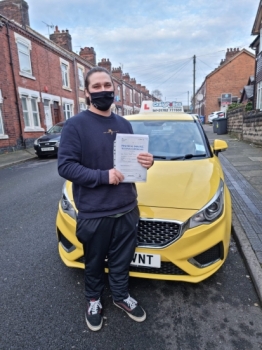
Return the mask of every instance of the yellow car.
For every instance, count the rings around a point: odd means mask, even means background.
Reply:
[[[222,266],[228,254],[231,231],[231,199],[229,191],[225,183],[223,171],[218,156],[218,152],[226,150],[228,144],[222,140],[216,140],[210,145],[201,124],[191,115],[181,112],[155,112],[126,116],[132,125],[135,134],[144,134],[149,135],[149,152],[154,155],[154,165],[147,171],[147,181],[136,184],[138,192],[138,203],[141,215],[138,230],[138,243],[130,269],[130,276],[155,279],[182,281],[197,283],[207,278],[213,274]],[[77,212],[72,195],[72,183],[65,181],[56,219],[59,254],[64,263],[69,267],[84,268],[82,244],[77,240],[75,233]],[[107,272],[107,261],[104,266]]]

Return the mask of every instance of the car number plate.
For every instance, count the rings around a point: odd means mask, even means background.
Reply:
[[[41,151],[53,151],[54,149],[54,147],[44,147],[46,148],[41,148]]]
[[[160,255],[145,253],[139,252],[135,252],[133,259],[130,265],[135,266],[140,266],[149,267],[160,268],[161,266],[161,257]]]

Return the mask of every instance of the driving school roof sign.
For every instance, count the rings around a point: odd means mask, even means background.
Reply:
[[[142,101],[142,105],[140,111],[140,113],[155,112],[184,112],[182,102],[178,102],[172,101],[174,102],[162,101]]]

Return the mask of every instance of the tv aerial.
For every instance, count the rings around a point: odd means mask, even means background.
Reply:
[[[54,25],[52,24],[47,24],[46,22],[42,21],[48,28],[48,35],[50,35],[49,30],[49,28],[53,29],[54,27]]]

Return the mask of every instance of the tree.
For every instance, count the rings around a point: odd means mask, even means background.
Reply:
[[[160,90],[156,89],[152,91],[152,95],[158,99],[161,100],[162,96],[162,94]]]

